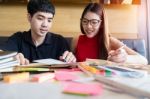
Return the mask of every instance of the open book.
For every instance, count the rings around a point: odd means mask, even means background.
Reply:
[[[36,60],[32,61],[36,63],[32,63],[28,65],[18,66],[15,68],[44,68],[55,69],[68,68],[72,68],[76,67],[76,63],[70,63],[72,64],[64,62],[63,62],[59,60],[48,58],[50,59],[44,59]]]
[[[34,60],[34,62],[41,63],[49,65],[62,64],[67,64],[67,63],[59,60],[48,58],[49,59],[44,59]]]

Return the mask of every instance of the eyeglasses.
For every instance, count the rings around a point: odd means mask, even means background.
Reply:
[[[103,20],[101,20],[93,19],[89,20],[85,18],[84,18],[82,19],[81,20],[82,25],[88,25],[89,22],[90,24],[91,25],[95,27]]]

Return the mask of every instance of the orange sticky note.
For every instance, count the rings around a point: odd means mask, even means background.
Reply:
[[[54,78],[55,74],[54,76],[54,73],[41,73],[43,74],[38,74],[33,76],[31,80],[31,81],[35,82],[39,82],[39,83],[50,79]]]
[[[29,73],[27,72],[23,72],[25,73],[20,73],[12,74],[4,76],[4,82],[9,83],[19,82],[24,81],[29,79]]]
[[[63,93],[77,94],[82,95],[97,95],[102,93],[102,88],[101,84],[89,83],[81,83],[69,82],[71,83],[67,83],[67,86],[66,84],[63,90]]]
[[[55,74],[55,78],[56,80],[65,81],[76,80],[78,77],[71,72],[63,71],[56,71]]]

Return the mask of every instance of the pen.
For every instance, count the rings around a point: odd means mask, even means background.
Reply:
[[[115,54],[116,53],[120,50],[124,48],[126,45],[122,45],[122,46],[115,50]],[[109,54],[107,60],[109,60],[112,56],[109,52]]]
[[[117,49],[117,51],[122,49],[126,46],[124,45],[123,45]]]
[[[66,59],[66,57],[62,59],[63,62],[67,62]]]

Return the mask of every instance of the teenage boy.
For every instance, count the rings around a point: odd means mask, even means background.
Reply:
[[[67,63],[68,62],[76,62],[76,59],[72,52],[69,52],[70,49],[68,44],[64,37],[60,36],[62,35],[55,34],[49,31],[52,25],[53,20],[55,13],[55,8],[51,2],[48,1],[50,0],[31,0],[28,2],[27,9],[28,12],[27,17],[30,24],[30,28],[29,31],[19,32],[18,32],[14,34],[9,38],[7,42],[3,47],[2,49],[5,50],[13,51],[17,51],[18,53],[16,57],[20,62],[21,65],[28,64],[34,60],[41,59],[51,58],[56,59],[61,59],[59,60],[65,59]]]

